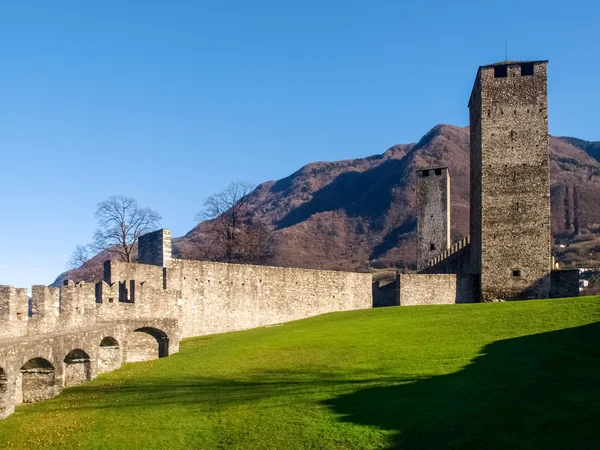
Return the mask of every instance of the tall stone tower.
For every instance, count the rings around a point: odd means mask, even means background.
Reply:
[[[495,299],[548,298],[550,284],[551,256],[550,199],[547,94],[547,61],[520,62],[506,61],[479,68],[469,103],[471,142],[471,193],[470,208],[471,272],[480,275],[480,295],[483,300]]]
[[[450,238],[450,176],[447,168],[443,167],[417,171],[416,195],[418,227],[417,238],[417,271],[428,267],[431,260],[449,248],[451,243]]]

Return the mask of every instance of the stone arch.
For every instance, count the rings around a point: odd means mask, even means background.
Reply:
[[[47,360],[41,357],[37,357],[29,360],[22,366],[20,370],[18,383],[20,388],[19,392],[20,395],[16,402],[31,403],[51,398],[57,393],[56,384],[55,367]]]
[[[8,413],[8,395],[9,397],[8,388],[8,378],[6,373],[4,369],[0,366],[0,419],[4,418]]]
[[[98,358],[98,372],[102,373],[114,370],[120,367],[121,363],[121,350],[118,341],[114,338],[110,336],[105,336],[100,343]]]
[[[76,386],[90,380],[91,380],[91,363],[89,355],[84,351],[80,349],[74,349],[65,356],[64,361],[64,387]]]
[[[152,327],[141,327],[128,334],[126,350],[126,362],[133,362],[150,360],[168,356],[168,348],[169,342],[167,334],[163,331]]]

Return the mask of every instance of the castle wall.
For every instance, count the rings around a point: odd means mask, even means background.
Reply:
[[[471,303],[476,300],[473,295],[475,282],[477,278],[471,275],[443,274],[399,274],[397,277],[397,303],[402,306],[466,303]]]
[[[471,101],[471,122],[474,132],[472,140],[472,219],[471,240],[475,271],[480,266],[482,296],[484,300],[492,299],[545,298],[549,295],[551,262],[550,243],[550,201],[547,105],[546,62],[537,62],[532,65],[519,63],[481,67]],[[532,76],[526,73],[533,66]]]
[[[448,249],[450,245],[450,176],[447,168],[431,168],[433,169],[417,170],[416,187],[417,221],[417,271],[427,267],[432,259]]]
[[[161,289],[164,284],[178,297],[177,301],[181,308],[182,337],[189,337],[245,329],[299,319],[329,312],[368,308],[372,307],[372,279],[371,274],[221,263],[173,259],[164,272],[161,267],[138,264],[128,264],[111,261],[110,268],[112,279],[133,279],[143,283],[144,288]],[[156,308],[167,308],[171,303],[158,295],[155,300]]]
[[[195,261],[171,260],[167,266],[125,263],[114,261],[106,261],[104,281],[94,284],[66,282],[59,288],[33,286],[30,315],[28,290],[0,285],[0,419],[13,412],[15,404],[38,401],[54,396],[64,388],[90,380],[98,373],[118,368],[124,361],[141,361],[165,356],[178,351],[181,337],[202,335],[244,329],[288,321],[333,311],[370,308],[372,303],[370,274],[228,264]],[[170,243],[163,240],[161,245],[169,249]]]
[[[467,237],[456,243],[448,250],[432,260],[429,266],[421,270],[420,273],[429,274],[471,274],[471,247],[469,237]]]
[[[79,384],[94,378],[98,373],[118,368],[122,363],[131,343],[131,353],[136,361],[178,352],[180,339],[178,320],[173,318],[163,319],[157,318],[151,319],[135,318],[125,319],[124,313],[118,321],[98,321],[93,325],[39,334],[3,338],[0,347],[0,420],[13,412],[16,405],[44,400],[60,393],[63,388]],[[0,329],[10,325],[9,321],[0,321]],[[131,335],[142,337],[137,342],[131,342]],[[29,322],[33,323],[41,319],[32,316]],[[106,342],[111,344],[103,347]]]

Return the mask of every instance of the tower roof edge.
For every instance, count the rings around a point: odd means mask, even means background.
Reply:
[[[507,65],[533,64],[539,64],[544,63],[548,64],[549,60],[524,60],[520,61],[508,60],[498,62],[479,66],[475,79],[471,93],[469,98],[468,107],[470,107],[473,94],[479,76],[482,69],[500,66]]]

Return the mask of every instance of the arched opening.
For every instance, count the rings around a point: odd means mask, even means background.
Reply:
[[[16,399],[26,403],[32,403],[51,398],[56,394],[55,373],[54,366],[48,360],[38,357],[29,360],[20,369],[20,388],[21,397]]]
[[[98,358],[98,372],[102,373],[114,370],[120,367],[121,363],[121,359],[120,348],[117,340],[109,336],[101,340]]]
[[[137,328],[134,332],[129,333],[127,340],[126,353],[126,361],[130,362],[145,361],[164,357],[168,356],[168,335],[159,329],[148,327]]]
[[[8,410],[8,379],[6,373],[3,368],[0,367],[0,419],[4,418],[8,413],[7,408]]]
[[[64,358],[64,387],[76,386],[90,380],[91,380],[91,364],[89,355],[84,351],[80,349],[74,349]]]

